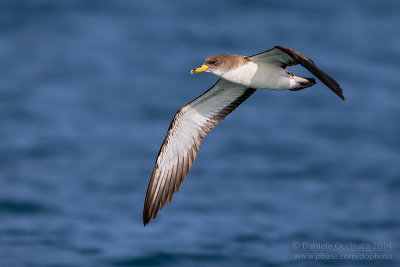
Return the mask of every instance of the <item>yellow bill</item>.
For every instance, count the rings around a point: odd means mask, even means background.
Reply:
[[[203,64],[201,67],[194,69],[191,70],[190,74],[192,74],[206,71],[208,68],[209,67]]]

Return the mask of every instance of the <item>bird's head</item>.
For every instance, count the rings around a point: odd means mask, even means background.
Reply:
[[[202,72],[209,72],[215,75],[220,77],[227,72],[233,68],[237,67],[237,65],[242,63],[242,62],[246,57],[236,55],[224,54],[217,54],[206,58],[202,66],[191,70],[191,74]]]

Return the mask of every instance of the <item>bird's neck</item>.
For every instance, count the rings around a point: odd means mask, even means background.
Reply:
[[[256,73],[258,68],[257,64],[251,61],[248,61],[245,65],[237,66],[239,67],[230,70],[221,75],[220,77],[231,82],[232,82],[243,85],[243,86],[250,87],[251,83],[252,80]]]

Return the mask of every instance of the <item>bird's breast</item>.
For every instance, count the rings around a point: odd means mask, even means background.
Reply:
[[[257,64],[251,61],[250,60],[247,64],[234,69],[227,72],[220,77],[229,81],[243,85],[250,88],[261,89],[271,89],[280,90],[289,88],[290,78],[285,70],[278,66],[269,64]]]
[[[240,84],[245,86],[248,87],[250,86],[252,80],[256,74],[257,73],[258,65],[252,62],[248,62],[246,65],[240,66],[229,71],[225,73],[221,76],[222,78],[232,82]]]

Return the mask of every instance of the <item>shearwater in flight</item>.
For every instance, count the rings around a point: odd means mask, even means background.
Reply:
[[[178,192],[180,185],[186,177],[197,155],[201,142],[208,132],[218,124],[230,113],[258,89],[286,90],[297,91],[313,86],[316,82],[314,78],[296,76],[285,69],[288,66],[300,64],[312,73],[344,101],[343,92],[339,84],[331,77],[317,67],[311,59],[292,49],[281,46],[277,46],[269,50],[252,56],[244,56],[225,54],[219,54],[208,57],[202,66],[192,70],[191,74],[202,72],[210,72],[220,78],[212,87],[200,96],[178,110],[170,125],[166,136],[160,148],[150,180],[145,199],[143,214],[143,222],[145,226],[151,219],[155,219],[157,213],[165,204],[171,201],[174,192]]]

